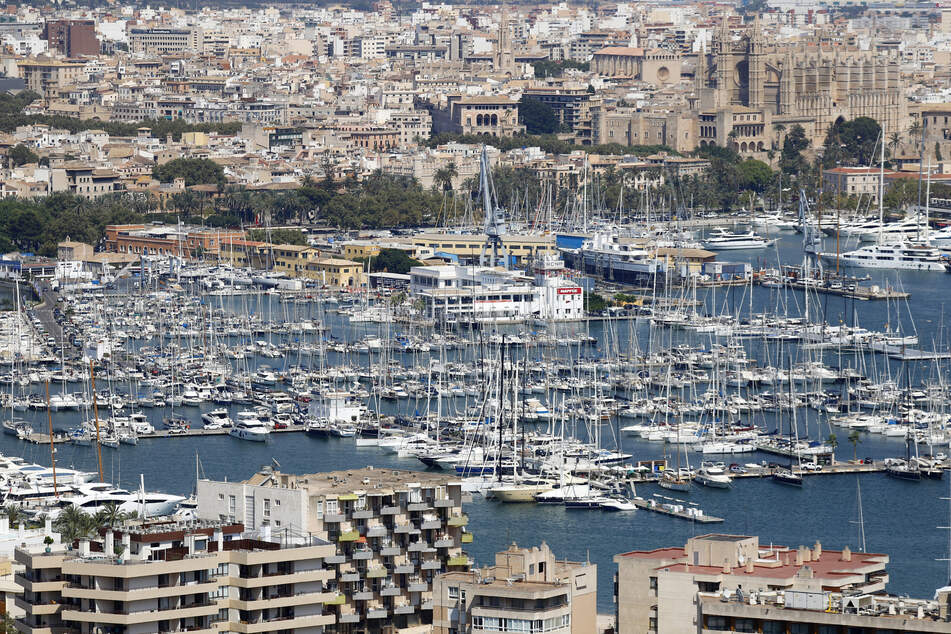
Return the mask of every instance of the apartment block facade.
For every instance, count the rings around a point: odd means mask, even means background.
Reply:
[[[274,532],[287,531],[312,535],[336,545],[334,553],[325,557],[323,562],[337,574],[327,587],[340,593],[333,604],[337,632],[401,630],[431,623],[433,610],[433,582],[443,572],[470,570],[471,560],[462,547],[473,540],[466,528],[468,520],[462,509],[464,498],[460,483],[437,474],[366,468],[355,470],[306,475],[292,475],[266,469],[243,482],[218,482],[201,479],[198,484],[198,506],[200,516],[209,520],[240,521],[250,526],[269,526]]]
[[[690,538],[684,546],[616,554],[615,603],[618,634],[641,634],[645,632],[668,634],[705,633],[709,630],[722,630],[725,621],[713,619],[717,627],[705,626],[703,612],[697,609],[700,594],[715,593],[723,597],[782,592],[790,594],[800,592],[871,594],[883,593],[888,580],[886,569],[888,555],[872,553],[853,553],[847,547],[840,551],[824,550],[818,541],[812,548],[801,546],[795,549],[777,545],[761,546],[757,537],[736,535],[711,534]],[[798,634],[817,634],[817,629],[789,630]],[[720,616],[711,606],[710,613]]]
[[[105,532],[99,541],[82,540],[76,549],[17,548],[14,559],[26,568],[14,578],[25,590],[15,602],[26,614],[15,622],[17,630],[24,634],[153,634],[188,631],[200,634],[277,632],[314,634],[335,623],[335,615],[324,606],[335,601],[337,594],[329,589],[336,572],[324,566],[324,559],[335,551],[333,544],[311,537],[273,540],[267,530],[257,534],[245,533],[243,525],[202,522],[179,523],[158,521]]]
[[[449,572],[438,577],[433,589],[433,634],[477,633],[483,631],[520,632],[527,634],[594,634],[597,630],[597,565],[589,563],[558,561],[546,543],[534,548],[519,548],[514,542],[510,548],[495,555],[495,565],[470,572]]]

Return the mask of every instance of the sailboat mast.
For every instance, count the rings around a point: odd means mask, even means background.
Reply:
[[[98,466],[100,482],[104,482],[104,479],[102,465],[102,456],[100,438],[100,427],[98,415],[97,395],[96,391],[94,371],[94,363],[92,359],[90,359],[90,373],[93,404],[94,415],[96,434],[96,439]]]
[[[58,499],[58,492],[56,476],[55,459],[55,452],[53,431],[52,422],[52,413],[50,405],[49,382],[47,378],[46,383],[46,396],[48,417],[49,433],[50,444],[51,462],[53,479],[54,495]]]

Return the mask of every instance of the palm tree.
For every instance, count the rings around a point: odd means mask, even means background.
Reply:
[[[861,436],[858,430],[852,430],[848,437],[849,442],[853,445],[853,460],[857,462],[857,446],[860,441]]]
[[[786,129],[785,125],[781,123],[774,123],[772,127],[775,133],[776,131],[776,138],[775,147],[777,148],[781,146],[781,142],[782,136]]]
[[[837,437],[835,433],[831,433],[827,439],[827,444],[831,447],[834,452],[838,445]]]
[[[923,129],[920,119],[915,119],[910,126],[908,131],[912,139],[916,141],[916,146],[920,135]]]
[[[106,527],[113,528],[128,519],[128,514],[120,510],[118,505],[114,503],[107,503],[101,510],[97,512],[94,518],[96,523],[100,527]]]
[[[892,132],[889,136],[889,146],[892,151],[893,156],[901,142],[901,135],[897,132]]]
[[[21,506],[14,504],[8,504],[3,507],[3,514],[7,516],[9,522],[9,526],[12,528],[21,522],[25,520],[25,514],[24,514]]]
[[[90,536],[96,529],[96,523],[93,517],[78,507],[71,505],[63,509],[54,522],[54,527],[63,537],[68,543],[83,538]]]

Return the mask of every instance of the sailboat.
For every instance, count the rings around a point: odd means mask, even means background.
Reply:
[[[772,478],[775,482],[790,486],[803,487],[801,452],[800,452],[798,434],[798,425],[796,419],[796,400],[793,392],[794,380],[789,380],[789,388],[791,419],[791,429],[795,440],[793,446],[797,456],[799,470],[798,473],[793,471],[792,465],[778,468],[773,473]],[[791,378],[792,372],[791,358],[788,361],[788,371]]]

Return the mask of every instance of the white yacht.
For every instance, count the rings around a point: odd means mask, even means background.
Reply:
[[[833,235],[837,231],[840,238],[857,238],[862,241],[869,242],[893,242],[907,240],[927,240],[929,232],[928,224],[924,215],[916,214],[911,214],[900,220],[892,222],[883,222],[877,219],[873,219],[831,228]]]
[[[220,429],[226,427],[231,427],[233,423],[229,416],[227,408],[217,408],[202,414],[201,418],[204,424],[204,429]]]
[[[716,463],[704,462],[694,478],[694,482],[704,486],[715,488],[730,488],[731,484],[731,478],[726,473],[723,463]]]
[[[893,244],[873,244],[864,246],[852,251],[839,254],[821,252],[820,258],[834,263],[837,259],[840,265],[863,268],[895,269],[929,271],[947,271],[947,264],[937,249],[931,247],[904,243]]]
[[[751,230],[745,233],[732,233],[722,228],[717,228],[712,231],[710,236],[703,243],[703,248],[711,250],[727,250],[754,249],[765,248],[775,243],[776,241],[760,237]]]
[[[270,431],[268,427],[258,419],[255,412],[239,412],[236,420],[233,426],[229,431],[229,435],[233,436],[240,439],[261,442],[265,442],[269,435]]]

